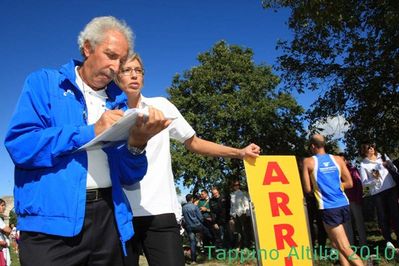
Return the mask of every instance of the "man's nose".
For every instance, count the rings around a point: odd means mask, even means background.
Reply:
[[[121,64],[120,64],[119,60],[114,60],[110,66],[110,70],[114,73],[118,73],[116,72],[118,71]]]

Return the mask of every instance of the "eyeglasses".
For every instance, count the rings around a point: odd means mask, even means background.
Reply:
[[[137,76],[143,76],[144,74],[144,69],[140,68],[128,68],[120,70],[120,74],[124,76],[132,76],[134,72]]]

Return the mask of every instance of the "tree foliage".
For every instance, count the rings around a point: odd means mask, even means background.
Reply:
[[[282,77],[287,87],[296,89],[300,92],[310,91],[318,91],[319,97],[310,110],[309,115],[311,120],[338,114],[343,114],[352,126],[346,134],[346,143],[351,152],[355,152],[360,142],[367,139],[375,141],[384,151],[393,152],[398,148],[399,138],[399,44],[399,5],[397,1],[360,0],[310,0],[306,1],[274,0],[263,0],[263,7],[268,8],[291,8],[291,14],[287,25],[294,33],[294,40],[281,42],[277,45],[284,53],[279,58],[279,69],[283,71]]]
[[[302,109],[291,95],[283,92],[279,92],[276,88],[279,82],[278,77],[272,74],[270,66],[262,65],[256,65],[253,61],[253,53],[251,49],[227,44],[222,41],[215,44],[211,50],[203,53],[198,56],[199,65],[187,71],[182,75],[177,74],[174,78],[172,85],[168,90],[171,102],[173,102],[196,131],[198,137],[234,147],[244,147],[252,142],[261,146],[263,154],[294,154],[302,149],[301,137],[303,133],[301,117]],[[216,184],[223,185],[226,180],[243,177],[243,165],[242,160],[205,157],[188,152],[180,143],[172,142],[173,167],[177,178],[183,178],[183,185],[196,184],[195,188],[206,187]]]
[[[16,225],[17,223],[17,216],[16,214],[12,209],[9,213],[9,222],[10,226],[12,224]]]

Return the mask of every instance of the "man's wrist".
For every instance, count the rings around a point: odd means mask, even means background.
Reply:
[[[146,145],[137,147],[135,146],[131,146],[129,143],[128,145],[128,149],[131,154],[135,155],[139,155],[144,153],[146,148]]]
[[[240,159],[244,159],[246,154],[246,152],[244,148],[242,149],[237,149],[238,151],[238,158]]]

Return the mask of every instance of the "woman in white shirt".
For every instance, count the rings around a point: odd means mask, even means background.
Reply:
[[[399,239],[399,218],[398,197],[396,188],[396,184],[386,167],[390,162],[386,155],[386,161],[384,161],[381,155],[377,151],[375,144],[369,143],[365,143],[361,145],[360,152],[363,158],[360,167],[360,171],[363,187],[368,187],[371,195],[375,203],[377,211],[378,222],[387,246],[393,247],[391,235],[390,221],[392,221],[392,225],[396,235],[396,238]],[[396,247],[399,247],[399,243],[397,239]]]
[[[251,144],[244,148],[239,149],[221,145],[197,137],[194,130],[188,123],[173,104],[165,98],[161,97],[145,98],[141,93],[144,82],[144,72],[142,59],[135,53],[125,63],[120,70],[116,82],[127,96],[127,103],[118,107],[122,109],[131,108],[143,108],[152,106],[161,111],[167,117],[175,118],[169,126],[148,141],[146,149],[146,154],[148,161],[148,170],[143,180],[124,190],[132,208],[134,217],[133,221],[135,233],[131,243],[132,247],[129,254],[132,258],[127,261],[126,265],[138,265],[139,245],[143,248],[149,265],[177,266],[185,264],[181,238],[176,220],[182,216],[181,207],[177,200],[171,163],[170,142],[171,138],[183,143],[188,150],[202,155],[243,159],[245,157],[257,157],[261,149],[257,145]]]

